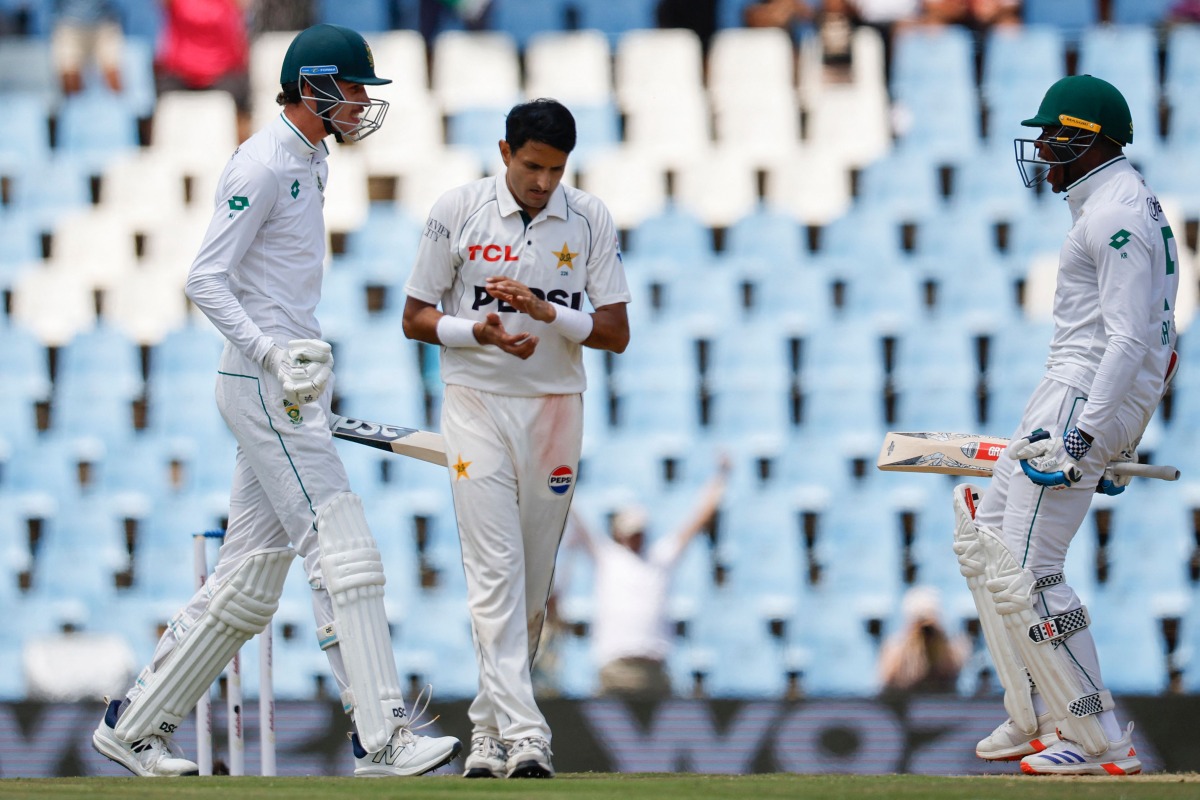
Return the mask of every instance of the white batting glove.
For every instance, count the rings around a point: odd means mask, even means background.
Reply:
[[[1068,488],[1082,480],[1083,474],[1078,462],[1085,456],[1091,446],[1080,434],[1077,428],[1072,427],[1062,438],[1055,437],[1040,428],[1029,435],[1016,440],[1009,445],[1009,456],[1020,462],[1023,471],[1035,484],[1054,489]]]
[[[285,399],[289,404],[300,405],[313,402],[319,398],[331,379],[333,362],[330,345],[319,340],[292,340],[286,352],[278,346],[272,346],[263,360],[264,369],[279,380]]]
[[[291,360],[294,377],[291,385],[284,384],[285,392],[295,393],[298,404],[314,403],[329,385],[333,374],[333,360],[331,344],[315,339],[298,339],[289,341],[288,354]]]

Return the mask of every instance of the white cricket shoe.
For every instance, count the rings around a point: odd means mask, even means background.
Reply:
[[[464,778],[502,778],[506,776],[507,749],[501,741],[494,737],[484,734],[473,736],[471,743],[471,751],[465,761]]]
[[[1022,773],[1034,775],[1052,774],[1071,775],[1129,775],[1141,773],[1142,766],[1131,740],[1133,723],[1129,723],[1121,740],[1109,743],[1109,749],[1100,756],[1090,756],[1076,743],[1069,740],[1061,739],[1041,752],[1024,757],[1021,762]]]
[[[982,759],[996,761],[1007,761],[1020,759],[1027,755],[1038,753],[1060,740],[1056,730],[1056,723],[1049,712],[1037,716],[1038,728],[1031,738],[1018,729],[1011,718],[1000,724],[992,733],[977,744],[976,755]]]
[[[369,753],[363,748],[356,733],[350,735],[356,762],[354,774],[359,777],[389,777],[421,775],[441,767],[457,756],[461,749],[461,744],[456,738],[448,736],[432,737],[414,734],[406,724],[395,729],[387,745],[377,752]]]
[[[105,699],[108,704],[105,715],[92,736],[93,747],[100,753],[140,777],[170,777],[198,775],[198,764],[184,758],[177,745],[165,737],[152,735],[131,743],[121,740],[114,732],[122,707],[122,701]]]
[[[506,766],[507,778],[553,778],[555,773],[551,761],[551,752],[548,741],[541,737],[527,737],[519,740],[509,751]]]

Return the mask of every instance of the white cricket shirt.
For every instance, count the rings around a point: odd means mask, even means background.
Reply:
[[[281,114],[236,149],[217,184],[214,213],[198,253],[190,269],[185,292],[233,345],[254,362],[259,364],[273,342],[282,345],[294,338],[320,338],[321,332],[314,312],[320,298],[325,254],[324,191],[328,176],[327,148],[323,141],[313,145]]]
[[[614,224],[609,211],[598,198],[560,183],[544,209],[527,226],[502,174],[465,184],[442,195],[431,210],[414,265],[405,287],[408,294],[424,302],[440,306],[443,313],[474,321],[483,321],[489,312],[499,313],[508,332],[530,332],[540,339],[531,358],[520,360],[494,346],[441,348],[441,374],[443,382],[500,394],[525,396],[580,393],[587,387],[580,345],[567,339],[546,323],[537,321],[490,296],[484,288],[486,278],[500,274],[520,281],[548,301],[586,312],[585,298],[594,308],[630,300]]]
[[[1105,429],[1126,397],[1143,401],[1148,408],[1158,404],[1176,336],[1174,316],[1178,278],[1177,242],[1159,203],[1138,172],[1121,156],[1100,166],[1068,187],[1068,200],[1074,223],[1061,249],[1053,314],[1055,325],[1048,362],[1048,374],[1087,393],[1088,401],[1077,425],[1090,433]]]

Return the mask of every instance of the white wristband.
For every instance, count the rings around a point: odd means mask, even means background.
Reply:
[[[565,338],[576,343],[581,343],[592,333],[594,321],[590,314],[564,306],[556,306],[556,318],[549,324]]]
[[[439,318],[436,328],[437,337],[443,346],[452,347],[478,347],[479,343],[474,334],[474,326],[476,321],[457,317],[452,315],[444,315]]]

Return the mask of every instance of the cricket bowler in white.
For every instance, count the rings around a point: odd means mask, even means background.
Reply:
[[[535,701],[530,676],[577,472],[582,438],[582,394],[586,386],[582,346],[622,353],[630,338],[625,304],[630,300],[612,217],[599,199],[559,182],[576,139],[575,120],[563,105],[543,98],[511,109],[500,149],[506,172],[452,189],[434,203],[407,287],[403,326],[408,337],[442,346],[441,376],[445,386],[441,422],[461,543],[479,672],[479,691],[468,712],[473,726],[472,745],[465,766],[465,777],[552,777],[551,732]]]
[[[1021,770],[1027,774],[1124,775],[1142,771],[1131,739],[1132,723],[1122,729],[1110,691],[1105,689],[1087,611],[1063,571],[1067,550],[1087,512],[1094,493],[1121,494],[1129,481],[1106,468],[1111,462],[1133,460],[1142,435],[1162,397],[1175,366],[1176,239],[1157,199],[1123,153],[1134,137],[1127,101],[1113,85],[1087,74],[1063,78],[1049,88],[1036,114],[1021,124],[1042,130],[1037,139],[1016,139],[1016,158],[1027,187],[1046,179],[1054,193],[1065,193],[1074,221],[1061,250],[1053,312],[1054,328],[1044,377],[1028,403],[1011,442],[998,461],[986,492],[965,484],[955,488],[955,550],[974,597],[988,646],[1004,688],[1008,719],[977,745],[977,755],[988,760],[1021,760]]]
[[[213,575],[169,624],[152,659],[123,700],[113,700],[93,737],[95,749],[140,777],[197,774],[197,765],[181,755],[171,736],[242,644],[270,624],[292,560],[299,553],[313,593],[316,644],[325,650],[345,709],[353,720],[352,746],[356,776],[399,776],[425,773],[451,760],[462,747],[453,737],[431,738],[414,734],[399,684],[383,601],[384,576],[378,548],[367,526],[360,498],[352,492],[329,430],[333,358],[314,315],[320,296],[325,256],[324,192],[328,179],[326,136],[353,143],[380,127],[388,104],[369,98],[366,87],[391,82],[376,76],[371,51],[360,33],[339,26],[317,25],[298,33],[286,53],[281,72],[280,115],[240,146],[228,163],[218,184],[214,214],[186,282],[186,293],[227,339],[217,374],[216,400],[238,443],[227,533]]]

